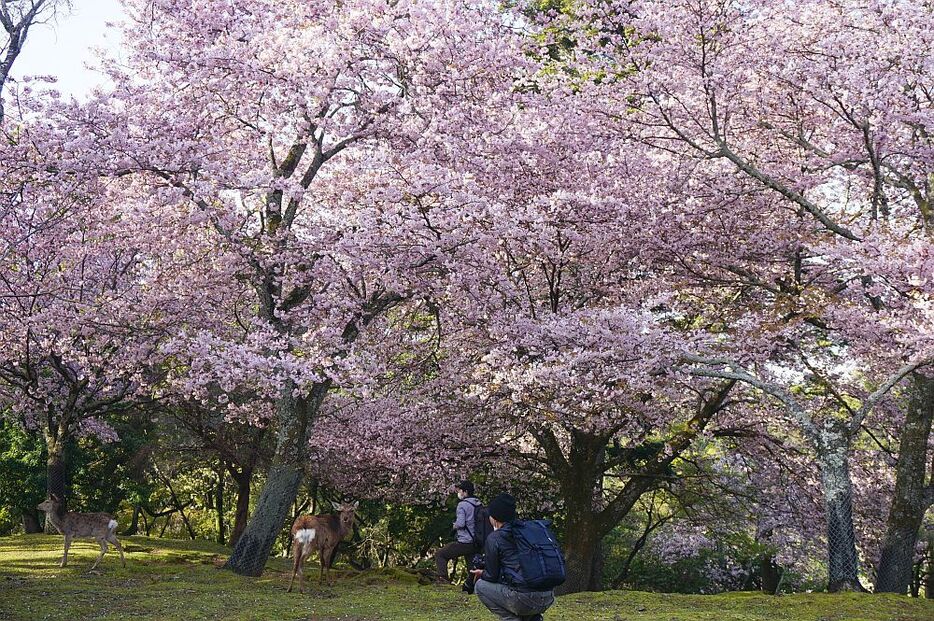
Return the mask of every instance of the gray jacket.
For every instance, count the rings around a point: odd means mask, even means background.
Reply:
[[[453,525],[456,534],[456,538],[459,543],[473,543],[474,517],[476,508],[482,504],[479,500],[473,497],[468,497],[458,502],[456,510],[456,519]]]

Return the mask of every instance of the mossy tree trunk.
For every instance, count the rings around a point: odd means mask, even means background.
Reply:
[[[558,594],[600,590],[602,580],[600,546],[603,538],[607,533],[599,511],[595,505],[599,500],[596,496],[601,492],[603,476],[602,457],[609,438],[576,430],[571,432],[567,465],[561,483],[562,494],[567,515],[565,524],[563,545],[566,559],[567,581],[557,589]]]
[[[291,506],[295,500],[304,472],[306,449],[307,430],[310,418],[317,412],[329,387],[329,382],[324,382],[315,386],[307,399],[293,396],[294,385],[284,386],[277,404],[277,416],[278,430],[274,457],[255,510],[237,542],[232,555],[225,564],[226,568],[243,575],[258,576],[262,574],[271,551],[279,534],[283,528]]]
[[[63,424],[54,422],[54,415],[49,413],[49,426],[45,431],[45,436],[47,455],[46,461],[47,481],[47,497],[54,495],[61,500],[60,516],[67,512],[67,467],[65,455],[66,436],[65,436]],[[49,519],[45,519],[45,533],[56,533],[57,531]]]
[[[895,491],[890,508],[885,537],[882,546],[875,591],[904,594],[911,583],[914,563],[914,553],[924,516],[932,501],[931,485],[925,485],[928,445],[934,418],[934,380],[916,372],[912,378],[911,393],[900,435]]]
[[[562,538],[566,561],[567,581],[556,590],[559,595],[602,588],[602,541],[631,511],[643,494],[658,487],[670,474],[671,466],[693,443],[697,436],[722,408],[736,380],[728,380],[713,390],[694,416],[685,424],[671,431],[666,441],[656,441],[623,449],[608,459],[607,448],[617,430],[610,429],[601,434],[591,433],[576,429],[569,431],[565,449],[554,433],[547,428],[536,429],[533,434],[546,456],[549,468],[559,483],[566,515]],[[624,485],[608,495],[604,494],[603,481],[609,472],[622,467],[626,468],[628,479]]]
[[[856,540],[852,514],[852,485],[849,467],[850,435],[845,420],[829,419],[824,424],[821,433],[818,457],[821,472],[827,530],[828,560],[829,571],[827,589],[831,592],[865,590],[858,579],[858,559],[856,551]]]

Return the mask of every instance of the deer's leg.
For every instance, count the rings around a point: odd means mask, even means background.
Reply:
[[[122,565],[125,569],[126,563],[123,549],[121,544],[114,533],[112,533],[108,536],[107,540],[114,545],[120,554]]]
[[[293,571],[288,588],[288,592],[292,591],[294,581],[297,573],[302,572],[303,552],[304,552],[303,547],[300,542],[296,541],[293,545]],[[300,592],[302,592],[302,580],[300,577],[299,584]]]
[[[292,592],[295,577],[299,569],[299,564],[300,562],[298,556],[293,556],[293,572],[291,576],[287,592]]]
[[[332,584],[330,573],[334,558],[336,550],[336,546],[328,549],[326,558],[323,562],[326,568],[326,572],[327,580],[328,585]]]
[[[301,552],[301,558],[298,569],[299,573],[299,592],[304,595],[304,566],[305,562],[312,552],[310,547],[303,546]]]
[[[67,563],[68,551],[71,544],[71,539],[72,539],[71,535],[66,533],[64,536],[64,551],[62,559],[59,567],[65,567]]]
[[[107,541],[104,537],[96,539],[101,547],[101,551],[97,559],[90,569],[89,571],[93,571],[98,565],[107,551],[108,547]]]

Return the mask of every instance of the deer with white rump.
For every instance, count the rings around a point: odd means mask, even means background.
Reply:
[[[50,498],[38,505],[37,509],[46,513],[46,517],[52,524],[64,537],[64,552],[60,566],[65,567],[67,563],[68,552],[72,539],[76,537],[84,537],[96,539],[101,548],[100,554],[90,569],[95,569],[108,549],[108,543],[114,544],[120,554],[123,567],[127,567],[123,549],[115,534],[117,523],[109,513],[84,513],[68,512],[60,514],[62,503],[60,498],[53,494]]]
[[[319,581],[329,580],[329,571],[334,559],[334,553],[339,543],[352,530],[354,517],[358,502],[333,504],[336,513],[324,515],[309,515],[299,516],[294,522],[291,530],[293,541],[292,547],[294,567],[288,590],[291,593],[296,573],[299,577],[299,591],[303,593],[304,562],[313,552],[317,550],[321,568]]]

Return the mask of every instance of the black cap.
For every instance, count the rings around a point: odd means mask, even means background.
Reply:
[[[468,496],[473,496],[474,492],[474,486],[472,482],[468,480],[463,480],[455,485],[456,488],[462,490],[468,494]]]
[[[498,521],[505,523],[514,521],[517,517],[516,512],[516,502],[514,497],[506,493],[502,493],[495,497],[489,504],[488,509],[489,515]]]

